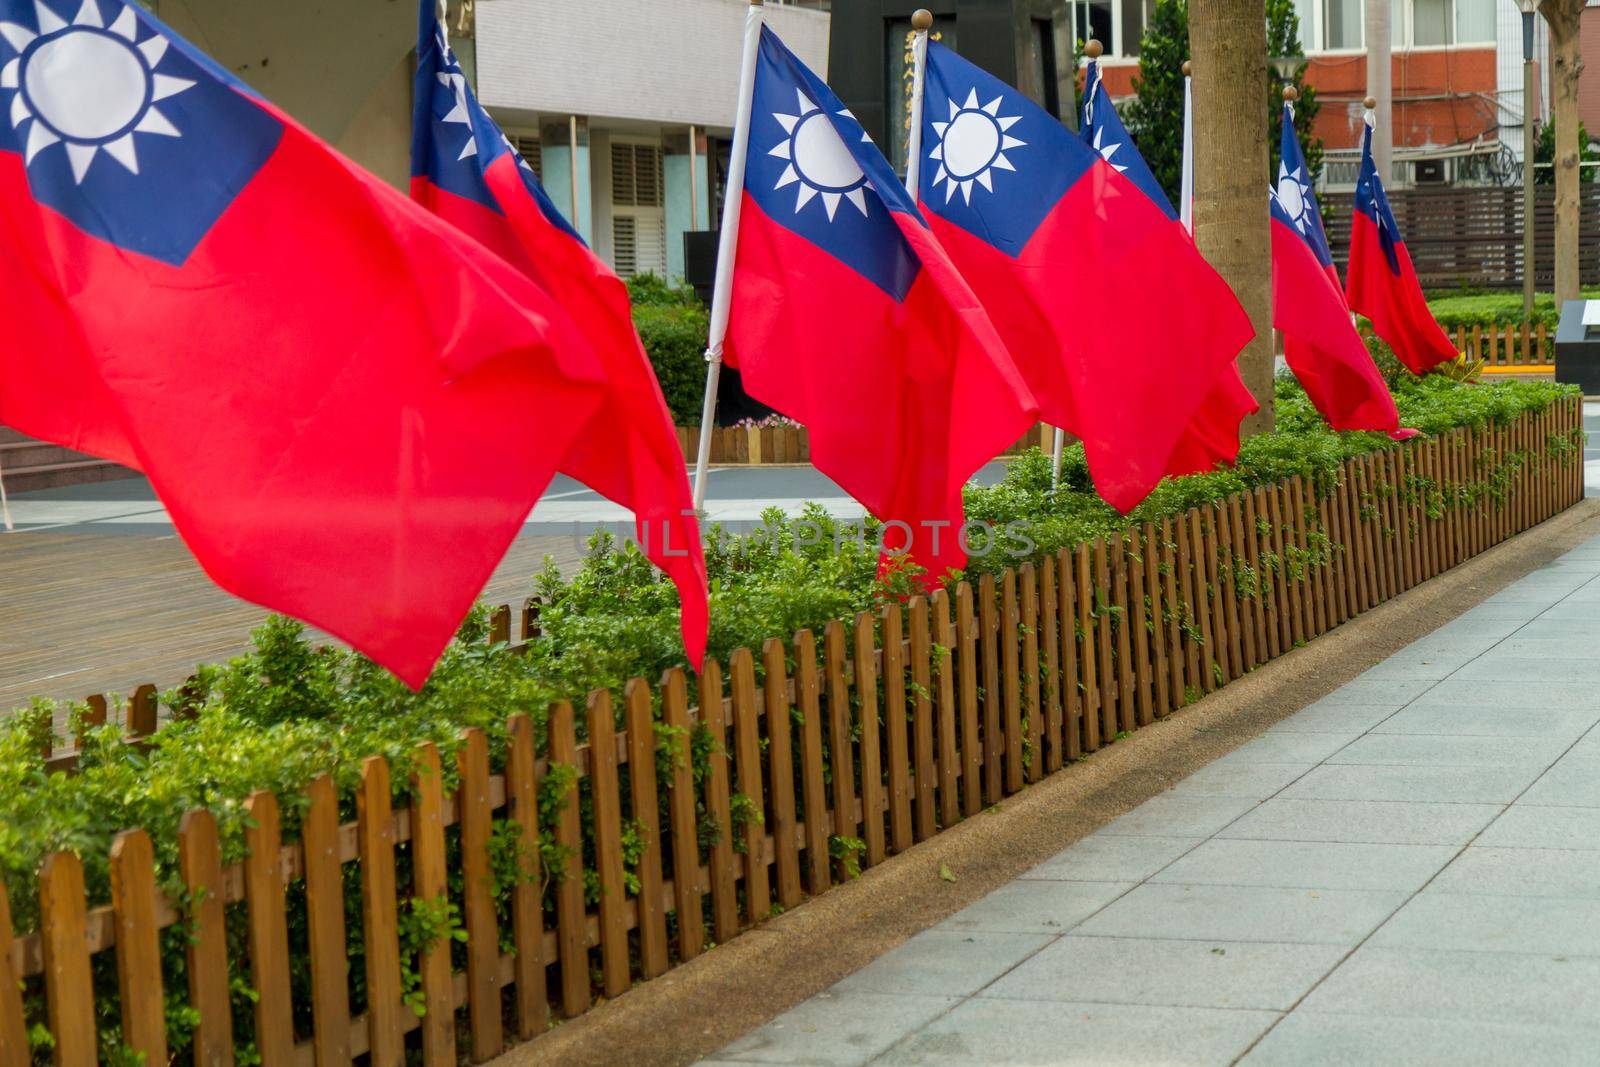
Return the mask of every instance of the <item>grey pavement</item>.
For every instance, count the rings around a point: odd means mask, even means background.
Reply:
[[[724,1050],[706,1064],[1091,1065],[1600,1064],[1600,656],[1600,541],[1599,537],[1509,587],[1233,752]]]

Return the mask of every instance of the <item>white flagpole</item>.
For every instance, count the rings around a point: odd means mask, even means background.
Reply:
[[[1184,227],[1192,237],[1194,232],[1194,143],[1191,64],[1187,59],[1183,64],[1184,85],[1182,158],[1180,196],[1180,218]]]
[[[707,486],[707,473],[724,344],[731,310],[731,294],[747,158],[755,76],[763,19],[763,0],[750,0],[746,23],[739,89],[720,235],[706,357],[708,366],[693,492],[693,505],[696,511],[703,510]]]
[[[912,24],[915,32],[912,44],[913,60],[913,83],[907,147],[907,163],[905,186],[913,201],[917,201],[919,197],[926,66],[929,34],[933,21],[933,14],[928,9],[919,9],[912,15]]]
[[[4,527],[7,532],[14,532],[14,526],[4,482],[3,470],[0,470],[0,516],[3,520]]]

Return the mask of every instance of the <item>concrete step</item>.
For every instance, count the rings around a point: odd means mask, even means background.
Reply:
[[[0,469],[7,473],[18,472],[38,467],[79,461],[91,458],[67,448],[41,441],[25,439],[11,442],[0,442]]]

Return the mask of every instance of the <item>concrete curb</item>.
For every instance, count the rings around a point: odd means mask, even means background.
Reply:
[[[1218,758],[1524,575],[1600,533],[1600,501],[1588,500],[1258,669],[1181,712],[1138,732],[822,896],[498,1058],[497,1067],[566,1064],[691,1064],[811,996]],[[957,881],[939,879],[940,865],[948,866]]]

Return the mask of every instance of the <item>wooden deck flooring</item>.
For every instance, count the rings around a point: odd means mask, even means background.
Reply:
[[[36,696],[78,699],[97,692],[129,693],[144,682],[166,687],[181,682],[199,663],[228,658],[248,647],[249,632],[269,614],[220,590],[205,576],[176,535],[87,532],[77,530],[0,534],[0,715]],[[533,590],[532,578],[549,554],[566,570],[581,558],[581,547],[571,536],[529,536],[518,539],[491,580],[484,597],[493,603],[518,603]]]

